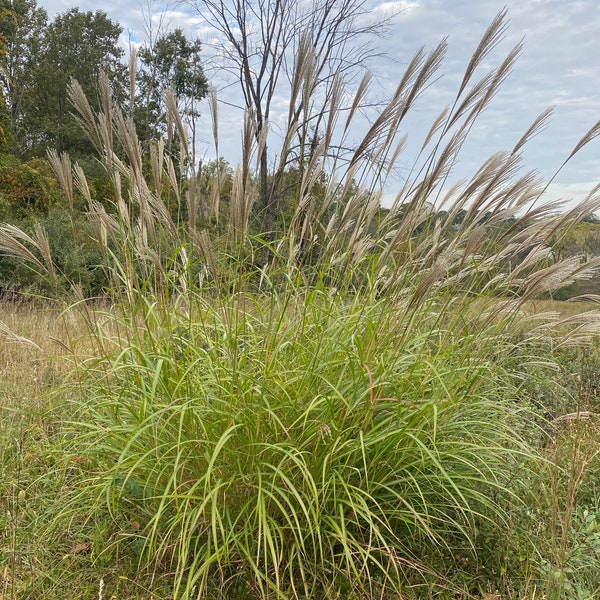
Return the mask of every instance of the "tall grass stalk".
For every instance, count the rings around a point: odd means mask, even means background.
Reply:
[[[269,262],[262,262],[264,240],[251,229],[255,194],[253,114],[245,115],[243,161],[234,176],[227,232],[202,226],[225,215],[213,195],[202,197],[192,178],[182,182],[174,165],[188,164],[185,149],[176,161],[159,141],[151,153],[151,177],[147,177],[133,122],[112,105],[106,79],[102,79],[104,107],[95,115],[77,83],[71,87],[70,98],[113,183],[114,200],[93,201],[83,171],[76,166],[70,180],[65,157],[52,156],[58,179],[84,197],[111,279],[111,305],[98,328],[96,315],[88,321],[97,342],[96,358],[82,366],[84,400],[77,444],[97,467],[78,500],[92,496],[118,520],[123,515],[139,523],[140,561],[151,569],[173,569],[175,597],[233,597],[300,598],[379,597],[461,585],[452,574],[465,556],[476,566],[495,550],[482,531],[501,537],[506,507],[519,501],[511,490],[513,473],[526,471],[536,454],[524,440],[533,436],[526,402],[520,403],[528,363],[553,335],[526,322],[524,304],[596,271],[597,261],[554,260],[549,247],[550,237],[599,207],[597,190],[567,214],[539,201],[546,186],[532,173],[521,174],[521,150],[550,115],[542,113],[511,151],[494,154],[466,183],[446,189],[465,140],[507,76],[522,48],[518,44],[495,70],[473,83],[479,64],[501,40],[507,23],[502,12],[482,37],[451,106],[436,119],[423,142],[422,151],[387,214],[380,214],[381,187],[403,147],[401,132],[405,117],[436,76],[447,49],[444,42],[431,52],[417,51],[396,91],[350,156],[342,155],[360,111],[353,105],[341,128],[343,81],[331,98],[329,125],[304,166],[290,221],[269,249]],[[0,250],[22,259],[54,281],[60,281],[41,228],[32,237],[9,225],[0,226]],[[310,49],[303,46],[293,79],[299,94],[310,91]],[[595,314],[577,331],[583,339],[598,330]],[[574,149],[569,160],[597,135],[597,124]],[[169,119],[184,141],[184,127],[173,109]],[[166,205],[167,196],[177,201],[176,215]],[[363,80],[358,96],[367,94],[369,80]]]

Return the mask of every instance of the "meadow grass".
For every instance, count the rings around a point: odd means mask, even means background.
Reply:
[[[65,436],[74,415],[73,393],[66,393],[65,381],[72,381],[74,366],[84,363],[96,350],[90,339],[88,325],[72,313],[64,314],[56,304],[25,298],[13,298],[0,302],[0,463],[2,467],[0,482],[0,511],[2,527],[0,565],[0,599],[39,599],[98,597],[100,581],[120,598],[150,598],[152,593],[136,575],[135,565],[121,565],[118,558],[109,566],[95,560],[96,541],[103,546],[111,542],[102,525],[94,530],[85,506],[57,528],[51,523],[63,509],[66,501],[86,478],[86,466]]]
[[[533,301],[525,308],[535,314],[544,313],[557,313],[560,317],[565,318],[572,316],[579,315],[584,312],[597,310],[598,304],[590,301],[572,301],[541,299]]]
[[[14,386],[3,407],[3,595],[8,598],[96,597],[100,588],[118,598],[169,598],[173,584],[185,590],[186,583],[173,578],[178,565],[200,564],[209,597],[246,598],[275,583],[281,590],[292,583],[296,546],[305,550],[298,568],[306,573],[316,556],[338,574],[332,580],[311,579],[302,597],[326,596],[328,588],[349,597],[378,597],[393,567],[403,573],[406,597],[454,597],[458,590],[487,598],[592,597],[598,588],[596,555],[600,514],[595,479],[600,466],[595,421],[567,425],[550,435],[534,434],[540,453],[533,463],[517,428],[532,422],[490,395],[495,386],[472,360],[475,350],[458,337],[433,339],[426,324],[423,337],[400,345],[392,326],[398,317],[382,306],[339,306],[333,308],[318,294],[308,302],[294,299],[277,308],[230,300],[227,321],[244,305],[243,349],[218,342],[228,329],[208,305],[191,320],[185,311],[170,311],[172,335],[157,337],[152,349],[132,345],[112,354],[111,381],[105,379],[86,401],[85,430],[74,445],[72,435],[80,400],[50,393],[71,368],[56,356],[56,343],[73,343],[54,311],[25,304],[4,306],[5,322],[36,342],[5,345],[3,381]],[[350,583],[368,559],[360,550],[378,555],[376,582]],[[93,361],[87,369],[97,383],[105,378],[106,365]],[[315,313],[328,306],[325,330],[315,331]],[[402,558],[395,567],[385,550],[392,542]],[[329,505],[347,507],[336,527]],[[83,342],[79,359],[87,364],[93,344]],[[261,505],[270,535],[261,540]],[[340,526],[352,531],[357,548],[351,552],[348,530],[340,537]],[[403,472],[406,478],[401,496],[394,488]],[[371,501],[380,505],[375,524]],[[263,319],[272,341],[266,345]],[[181,538],[185,530],[194,531],[194,538]],[[215,542],[202,547],[203,535]],[[270,559],[272,582],[265,577]],[[40,379],[40,364],[50,370]],[[225,524],[238,523],[228,534]],[[351,494],[360,489],[361,503]],[[314,368],[306,370],[307,356]]]
[[[51,405],[46,396],[48,390],[61,383],[63,376],[71,369],[60,357],[64,351],[61,345],[67,342],[64,325],[57,317],[57,310],[26,302],[2,302],[0,308],[2,327],[0,350],[0,395],[2,399],[0,410],[0,441],[2,468],[0,487],[0,507],[3,525],[1,594],[3,598],[18,598],[24,589],[21,584],[30,578],[43,545],[36,538],[40,531],[36,524],[42,514],[48,519],[54,505],[53,497],[60,488],[60,483],[49,479],[44,483],[41,479],[53,471],[53,460],[47,460],[49,452],[54,454],[56,424]]]

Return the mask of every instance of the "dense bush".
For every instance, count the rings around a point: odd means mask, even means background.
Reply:
[[[137,339],[88,373],[99,381],[88,406],[90,458],[108,467],[98,487],[98,497],[108,498],[118,521],[136,519],[145,535],[145,554],[155,564],[168,556],[178,564],[178,589],[187,597],[194,588],[238,590],[254,586],[266,596],[274,592],[305,597],[335,597],[341,589],[359,596],[389,589],[399,591],[425,574],[431,585],[442,585],[446,568],[458,553],[471,559],[474,570],[489,560],[491,549],[478,558],[478,531],[487,528],[489,548],[496,548],[493,538],[503,536],[504,508],[493,498],[510,497],[509,474],[528,453],[517,430],[529,418],[511,401],[500,359],[473,361],[474,354],[488,355],[487,341],[449,330],[434,330],[427,321],[405,335],[406,307],[385,300],[367,303],[360,294],[350,303],[321,291],[298,290],[298,295],[253,298],[241,296],[216,306],[194,299],[194,314],[142,303],[136,317],[147,323],[149,339]]]
[[[22,218],[26,216],[46,214],[49,208],[61,195],[56,181],[47,162],[41,159],[35,159],[24,163],[13,157],[5,156],[0,158],[0,195],[11,208],[12,217]]]
[[[93,231],[92,226],[83,214],[73,216],[66,208],[59,206],[49,209],[46,215],[37,219],[37,223],[42,226],[47,233],[49,241],[49,247],[54,263],[56,278],[42,277],[27,264],[10,256],[0,256],[0,290],[50,297],[73,290],[73,286],[77,286],[85,296],[91,298],[102,294],[109,282],[105,266],[105,259],[93,239]],[[24,230],[32,232],[33,226],[31,218],[21,221]]]

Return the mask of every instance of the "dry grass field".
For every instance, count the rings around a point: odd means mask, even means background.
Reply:
[[[565,318],[589,311],[600,310],[600,304],[587,301],[567,301],[545,300],[536,300],[530,302],[527,307],[533,313],[556,313],[560,315],[560,318]]]
[[[82,474],[75,457],[64,451],[63,424],[73,416],[67,396],[56,392],[71,374],[75,365],[86,357],[92,349],[79,320],[71,315],[64,315],[44,303],[22,301],[18,302],[0,302],[0,594],[0,600],[78,598],[96,597],[103,570],[96,565],[92,567],[88,543],[84,538],[85,523],[74,523],[72,532],[54,530],[49,526],[53,517],[61,508],[74,476],[80,479]]]

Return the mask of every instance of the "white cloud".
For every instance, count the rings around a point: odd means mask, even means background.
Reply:
[[[375,14],[379,17],[394,17],[398,19],[405,19],[411,16],[418,7],[420,2],[416,1],[413,1],[391,0],[393,1],[384,2],[377,4],[370,12]]]
[[[559,201],[564,202],[564,208],[570,208],[582,201],[591,193],[598,181],[591,182],[569,183],[554,183],[550,184],[542,199],[549,202],[554,201]]]

